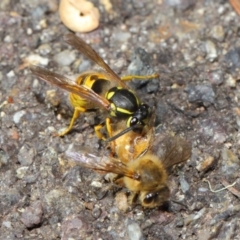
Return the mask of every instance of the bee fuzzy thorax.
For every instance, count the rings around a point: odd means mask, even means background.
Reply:
[[[122,162],[127,163],[136,159],[144,152],[146,151],[149,146],[150,141],[151,139],[151,135],[149,134],[145,134],[141,135],[138,133],[132,131],[126,133],[115,140],[114,150],[113,148],[112,150],[115,154],[116,155],[120,157]],[[121,127],[118,129],[114,130],[114,135],[120,133],[122,128]]]
[[[167,179],[167,173],[162,163],[157,156],[151,154],[147,154],[144,156],[139,158],[134,161],[129,162],[128,166],[127,164],[129,170],[134,172],[138,174],[140,178],[136,180],[131,178],[125,177],[124,178],[124,182],[127,188],[132,191],[136,192],[143,191],[149,191],[158,189],[158,186],[165,183]]]

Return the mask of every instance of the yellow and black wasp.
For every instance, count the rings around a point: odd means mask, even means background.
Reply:
[[[111,141],[130,131],[141,131],[148,122],[151,112],[149,106],[141,102],[140,100],[133,91],[129,89],[125,82],[134,79],[144,79],[157,78],[159,74],[155,74],[147,76],[127,76],[120,78],[88,44],[83,40],[72,33],[64,35],[64,40],[102,68],[105,72],[86,72],[79,75],[75,82],[61,75],[35,65],[29,66],[32,72],[41,79],[57,86],[69,92],[70,92],[70,102],[74,109],[74,112],[70,123],[67,129],[58,135],[63,136],[69,132],[73,127],[75,121],[81,112],[85,112],[92,109],[103,108],[107,110],[110,116],[119,119],[126,120],[126,128],[115,136],[112,136],[111,124],[110,123],[110,118],[106,118],[105,124],[109,135],[108,139],[104,138],[100,130],[104,124],[102,124],[95,126],[95,130],[96,134],[99,138],[107,141]]]

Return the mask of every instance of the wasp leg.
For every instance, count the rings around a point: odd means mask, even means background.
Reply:
[[[110,118],[106,118],[105,123],[100,124],[94,127],[95,131],[96,134],[99,139],[106,141],[106,139],[103,135],[100,130],[105,126],[106,126],[107,131],[109,138],[111,138],[113,134],[112,131],[113,133],[112,129],[111,122]],[[111,141],[110,145],[112,153],[113,155],[115,152],[115,141]]]
[[[109,137],[110,139],[112,136],[112,131],[111,122],[110,118],[106,118],[106,126]]]
[[[158,78],[159,76],[159,74],[155,73],[155,74],[143,76],[135,75],[130,75],[122,77],[121,78],[122,81],[131,81],[133,79],[146,79],[144,80]]]
[[[112,130],[110,122],[110,119],[108,118],[106,118],[106,122],[104,123],[102,123],[94,127],[95,131],[96,134],[98,138],[105,141],[106,139],[100,131],[104,126],[106,126],[109,137],[112,137]]]
[[[106,119],[105,123],[102,123],[94,127],[95,131],[96,134],[98,138],[105,141],[106,139],[102,134],[100,131],[105,125],[108,133],[109,138],[113,137],[112,136],[112,131],[111,122],[110,118],[106,118]]]
[[[94,127],[95,133],[99,139],[104,140],[105,142],[106,139],[100,131],[105,125],[105,123],[101,123],[103,124],[100,124]]]
[[[111,122],[110,118],[106,118],[106,126],[109,138],[112,138],[113,137],[113,133],[112,129]],[[113,154],[115,153],[116,143],[115,145],[115,140],[110,142],[111,146],[111,150]]]
[[[82,107],[75,107],[74,110],[74,112],[70,123],[67,129],[62,132],[61,131],[58,135],[62,137],[63,136],[67,134],[73,127],[74,123],[79,116],[81,112],[86,112],[86,109]]]

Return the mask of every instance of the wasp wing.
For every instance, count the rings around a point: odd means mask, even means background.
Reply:
[[[98,65],[103,69],[109,74],[110,80],[112,80],[117,84],[115,85],[120,86],[126,88],[127,88],[127,86],[119,77],[104,61],[93,48],[89,45],[83,40],[75,35],[71,33],[64,35],[64,41],[75,48],[82,53],[88,58]]]
[[[96,93],[91,89],[78,84],[68,78],[61,75],[40,67],[39,66],[31,65],[30,68],[34,75],[45,81],[57,86],[67,91],[80,96],[81,97],[90,101],[108,110],[110,109],[110,105],[109,101]]]
[[[136,173],[128,169],[126,165],[120,161],[114,158],[106,157],[100,157],[92,153],[84,152],[85,151],[76,152],[70,151],[66,151],[66,156],[72,160],[76,162],[81,166],[97,171],[106,172],[104,173],[109,173],[109,172],[125,176],[134,179],[138,180],[140,176]]]

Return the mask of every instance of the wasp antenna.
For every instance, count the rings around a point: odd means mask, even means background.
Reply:
[[[138,129],[138,128],[141,129],[142,127],[135,125],[136,126],[132,126],[125,129],[112,137],[109,138],[104,141],[106,142],[110,142],[117,139],[118,138],[127,133],[130,131]]]

